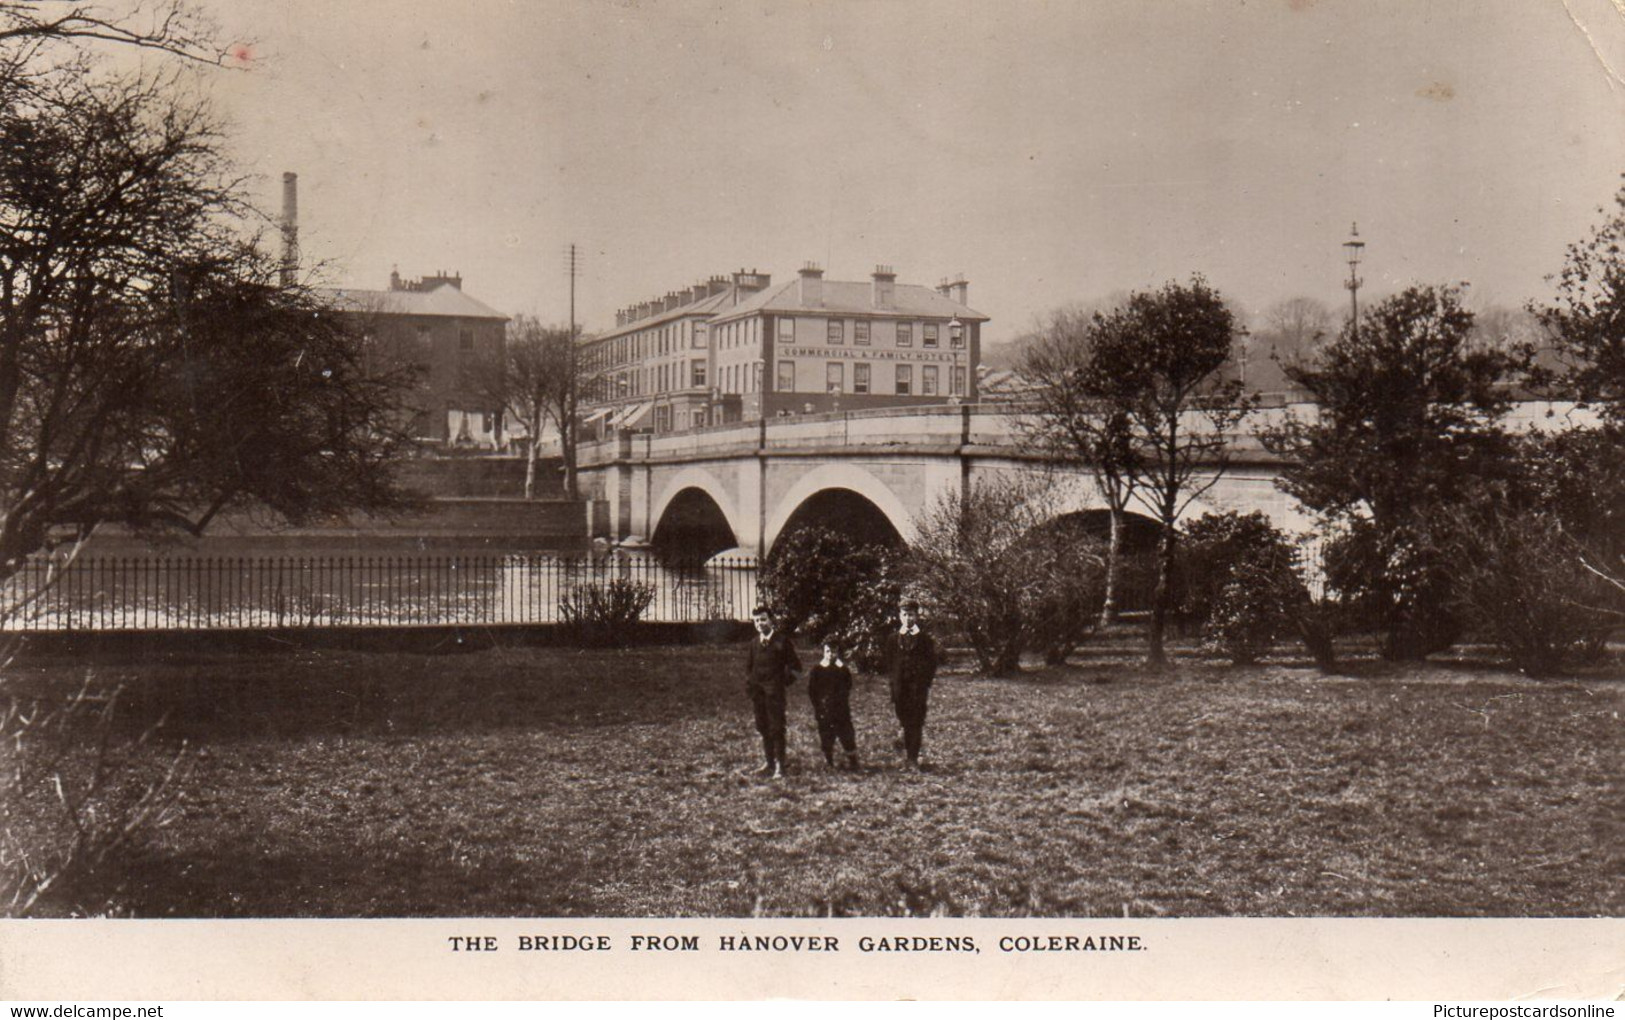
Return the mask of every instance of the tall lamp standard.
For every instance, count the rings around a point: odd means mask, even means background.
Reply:
[[[949,341],[952,358],[951,373],[948,386],[950,404],[960,404],[966,395],[959,392],[958,377],[960,350],[964,343],[965,328],[963,322],[956,316],[948,322],[949,334]],[[964,389],[968,391],[968,378],[967,385]]]
[[[1359,328],[1357,291],[1364,281],[1357,275],[1358,268],[1365,243],[1359,239],[1357,223],[1351,225],[1351,238],[1342,245],[1348,252],[1348,263],[1350,270],[1350,278],[1344,285],[1351,292],[1351,327],[1352,335],[1357,341]]]

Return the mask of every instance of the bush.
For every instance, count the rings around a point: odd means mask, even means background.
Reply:
[[[762,600],[774,613],[777,620],[789,630],[809,633],[816,637],[845,629],[862,613],[856,604],[866,586],[882,576],[889,554],[884,547],[861,543],[845,534],[823,527],[801,528],[780,538],[763,564],[758,586]]]
[[[1184,618],[1199,628],[1206,628],[1224,591],[1230,586],[1238,564],[1258,565],[1269,571],[1292,572],[1298,559],[1296,548],[1288,535],[1271,523],[1263,513],[1255,511],[1245,514],[1233,512],[1207,513],[1182,527],[1178,567],[1179,611]]]
[[[1462,623],[1452,604],[1452,556],[1446,547],[1445,529],[1438,523],[1428,527],[1413,524],[1382,532],[1367,522],[1357,522],[1326,545],[1327,584],[1343,598],[1353,626],[1382,633],[1381,655],[1392,661],[1416,660],[1450,648],[1462,635]]]
[[[560,621],[572,631],[577,642],[588,646],[623,643],[633,625],[637,623],[654,600],[657,590],[650,584],[623,578],[615,578],[601,584],[578,584],[566,590],[559,602]]]
[[[1271,650],[1281,637],[1293,630],[1296,614],[1303,602],[1303,588],[1294,575],[1284,574],[1278,566],[1267,563],[1244,561],[1233,566],[1229,580],[1213,602],[1204,630],[1208,646],[1222,653],[1239,665],[1255,663]]]
[[[1622,622],[1619,591],[1585,565],[1584,552],[1553,513],[1538,509],[1492,507],[1454,511],[1451,518],[1456,566],[1453,603],[1477,633],[1501,647],[1520,670],[1535,677],[1558,674],[1598,658],[1610,633]]]
[[[1024,561],[1033,581],[1025,600],[1023,649],[1042,654],[1047,665],[1059,665],[1092,634],[1099,622],[1105,597],[1106,543],[1088,532],[1075,518],[1065,518],[1036,527],[1012,553]]]
[[[916,538],[906,561],[906,579],[956,627],[976,655],[980,668],[999,677],[1018,672],[1022,650],[1042,650],[1052,662],[1064,657],[1090,629],[1099,613],[1105,566],[1093,543],[1051,523],[1050,492],[1035,483],[983,480],[963,496],[956,490],[941,498],[916,519]]]

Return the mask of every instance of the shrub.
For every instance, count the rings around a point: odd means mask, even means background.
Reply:
[[[1255,511],[1245,514],[1233,512],[1209,513],[1186,524],[1181,538],[1178,576],[1180,613],[1198,628],[1206,628],[1222,595],[1230,583],[1239,564],[1261,565],[1269,570],[1290,572],[1297,561],[1297,551],[1286,533],[1272,524],[1263,513]]]
[[[983,480],[962,495],[957,489],[941,498],[916,519],[916,538],[906,561],[906,579],[955,626],[972,649],[982,669],[995,677],[1017,672],[1023,649],[1043,650],[1047,658],[1057,662],[1086,634],[1099,614],[1104,565],[1093,544],[1051,524],[1050,492],[1035,483]]]
[[[798,529],[780,538],[763,564],[759,584],[761,598],[784,627],[816,636],[846,630],[865,614],[858,604],[866,588],[883,575],[890,555],[885,547],[862,543],[842,533],[821,526]],[[884,612],[888,615],[895,607],[895,603]]]
[[[1385,658],[1399,661],[1420,659],[1450,647],[1461,637],[1462,624],[1452,605],[1452,556],[1445,547],[1444,529],[1437,521],[1427,527],[1414,523],[1384,532],[1367,522],[1356,522],[1326,545],[1327,584],[1344,600],[1353,626],[1379,631],[1383,637],[1381,652]]]
[[[577,642],[584,645],[623,644],[631,627],[638,622],[655,598],[656,589],[648,583],[622,578],[615,578],[603,583],[578,584],[566,590],[560,600],[559,607],[560,620],[572,631]]]
[[[1255,663],[1271,650],[1281,637],[1293,629],[1295,615],[1302,603],[1303,588],[1296,577],[1267,562],[1243,561],[1232,568],[1229,579],[1214,601],[1205,625],[1205,636],[1209,647],[1224,654],[1238,665]]]
[[[1033,580],[1025,598],[1023,648],[1042,654],[1047,665],[1060,664],[1094,631],[1100,620],[1106,592],[1106,543],[1089,533],[1075,518],[1063,518],[1033,529],[1012,553],[1021,558]]]
[[[1609,635],[1623,620],[1618,590],[1585,565],[1584,552],[1553,513],[1538,509],[1495,507],[1452,512],[1452,549],[1457,560],[1453,602],[1477,633],[1501,647],[1520,670],[1535,677],[1561,673],[1599,657]]]

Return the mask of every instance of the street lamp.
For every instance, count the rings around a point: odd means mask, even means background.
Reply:
[[[958,404],[963,394],[958,393],[957,385],[959,362],[959,352],[964,343],[965,325],[956,315],[949,323],[949,339],[952,358],[951,373],[949,383],[949,403]]]

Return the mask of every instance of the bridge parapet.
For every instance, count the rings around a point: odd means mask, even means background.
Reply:
[[[662,435],[624,435],[580,446],[578,459],[582,467],[593,468],[620,461],[658,461],[723,459],[771,452],[824,451],[846,448],[913,448],[932,452],[968,447],[1036,456],[1021,422],[1021,409],[1003,405],[967,405],[839,412],[721,425]],[[1259,434],[1292,418],[1313,422],[1318,414],[1314,403],[1297,403],[1259,407],[1229,439],[1232,459],[1244,463],[1268,464],[1277,460],[1263,448]],[[1572,426],[1593,427],[1598,423],[1596,412],[1562,401],[1521,401],[1515,405],[1507,421],[1516,430],[1555,430]],[[1201,417],[1193,412],[1187,427],[1201,430]]]

